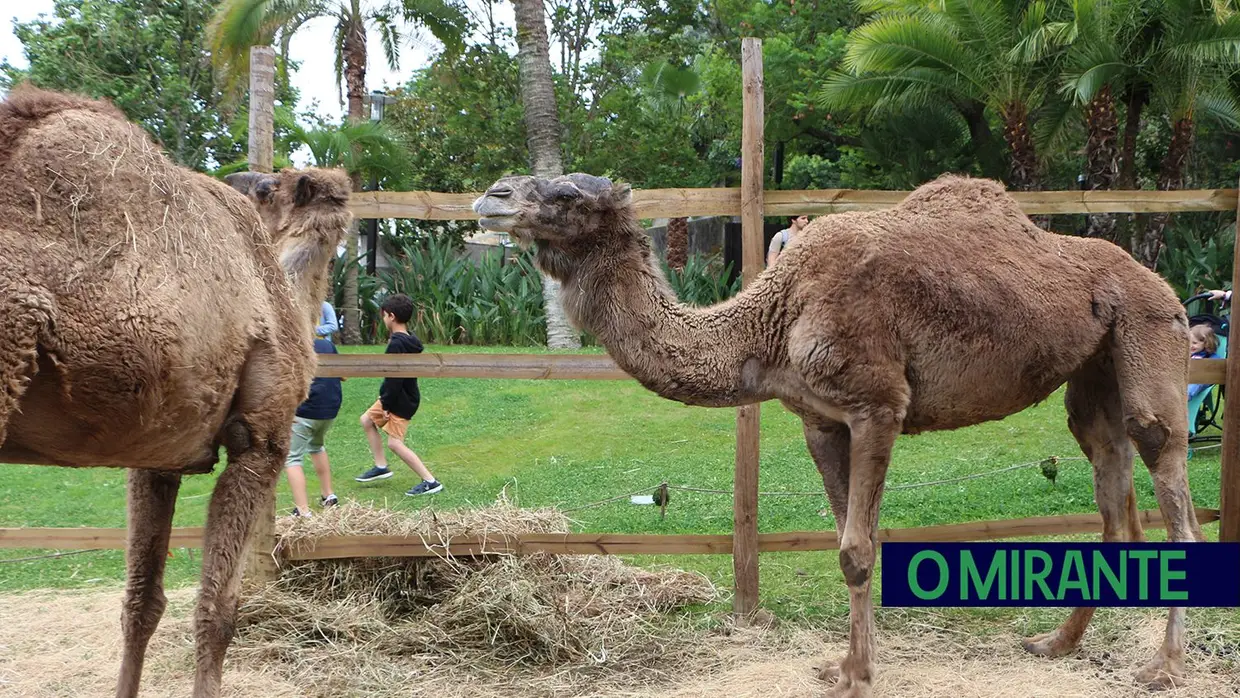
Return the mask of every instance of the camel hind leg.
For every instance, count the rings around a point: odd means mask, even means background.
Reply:
[[[5,277],[6,268],[0,266],[0,315],[4,320],[4,327],[0,329],[0,446],[5,442],[10,416],[15,412],[30,381],[36,372],[41,339],[46,337],[55,320],[56,312],[54,297],[45,289],[11,281]]]
[[[1114,330],[1114,359],[1123,407],[1126,430],[1150,472],[1169,541],[1178,543],[1204,541],[1190,494],[1186,465],[1188,435],[1186,394],[1188,359],[1187,325],[1182,312],[1175,318],[1142,317],[1120,318]],[[1168,687],[1184,676],[1184,607],[1171,607],[1163,643],[1154,658],[1136,673],[1137,681],[1155,687]]]
[[[217,482],[209,506],[204,541],[201,590],[195,612],[196,664],[193,698],[215,698],[220,692],[225,653],[233,637],[245,551],[261,503],[274,488],[289,447],[294,407],[272,397],[289,392],[280,383],[289,378],[282,369],[282,357],[274,347],[264,345],[256,348],[248,359],[229,424],[225,428],[224,442],[228,452],[227,465]]]
[[[1088,363],[1069,380],[1065,400],[1069,429],[1093,467],[1096,502],[1103,520],[1103,542],[1145,540],[1137,514],[1133,474],[1134,448],[1127,434],[1119,387],[1110,357],[1101,357]],[[1095,611],[1094,607],[1080,607],[1073,610],[1068,619],[1056,630],[1026,639],[1023,643],[1024,649],[1035,654],[1054,657],[1065,655],[1076,649]]]

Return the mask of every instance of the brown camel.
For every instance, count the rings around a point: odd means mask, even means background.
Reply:
[[[273,491],[289,444],[293,415],[313,376],[312,321],[326,286],[326,269],[348,220],[349,181],[342,173],[320,170],[231,176],[249,198],[221,181],[173,165],[142,131],[107,103],[21,87],[0,104],[0,264],[0,386],[0,462],[128,468],[128,582],[122,616],[124,646],[117,696],[137,696],[145,649],[166,605],[162,581],[177,491],[183,474],[211,472],[222,446],[228,460],[210,502],[205,533],[200,594],[195,614],[196,654],[195,697],[218,695],[225,652],[233,633],[243,553],[259,504]]]
[[[998,183],[949,175],[919,188],[892,210],[822,216],[802,231],[799,241],[735,298],[706,309],[679,305],[656,264],[647,236],[634,219],[629,187],[581,173],[550,179],[503,177],[472,204],[483,226],[535,246],[538,266],[562,282],[563,303],[574,323],[595,333],[621,368],[665,399],[718,408],[778,399],[803,420],[808,449],[822,476],[841,539],[839,561],[851,593],[850,649],[841,662],[822,669],[822,679],[838,677],[833,696],[869,696],[873,679],[874,627],[870,585],[876,557],[879,504],[893,445],[898,434],[956,428],[1007,416],[1044,399],[1066,381],[1069,427],[1094,467],[1096,495],[1107,541],[1142,540],[1133,484],[1134,446],[1148,465],[1171,541],[1202,541],[1186,478],[1187,320],[1169,285],[1110,242],[1054,235],[1034,226]],[[1172,608],[1163,646],[1137,677],[1147,684],[1168,684],[1183,675],[1184,608]],[[1024,643],[1034,654],[1063,655],[1076,647],[1095,609],[1078,607],[1061,627]]]

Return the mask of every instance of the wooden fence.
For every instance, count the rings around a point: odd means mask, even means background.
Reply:
[[[320,540],[311,547],[295,550],[276,550],[272,516],[265,517],[258,528],[249,567],[271,575],[271,558],[300,559],[550,552],[561,554],[732,554],[736,580],[735,611],[743,617],[756,607],[758,595],[758,552],[825,550],[837,547],[835,531],[757,534],[759,405],[738,408],[733,534],[727,535],[530,534],[516,537],[430,541],[415,537],[349,536]],[[634,191],[634,202],[639,216],[741,215],[743,230],[743,279],[748,284],[762,268],[761,232],[763,215],[823,214],[841,211],[882,209],[898,203],[908,192],[836,190],[806,191],[762,191],[763,88],[760,41],[745,38],[742,45],[744,118],[742,186],[738,189],[674,189]],[[606,355],[434,354],[408,355],[345,355],[320,356],[317,375],[339,377],[413,376],[431,378],[621,380],[630,378]],[[1024,210],[1032,214],[1237,211],[1238,189],[1181,191],[1055,191],[1014,193]],[[1095,513],[1025,519],[977,522],[918,528],[881,530],[880,541],[958,541],[1101,532],[1101,517]],[[350,205],[356,218],[476,219],[469,206],[478,194],[447,194],[428,192],[365,192],[352,195]],[[1219,521],[1221,540],[1240,541],[1240,412],[1224,411],[1220,509],[1197,509],[1199,522]],[[124,548],[124,529],[0,529],[0,548]],[[1200,383],[1240,383],[1240,358],[1192,361],[1189,380]],[[201,528],[173,529],[172,547],[200,547]],[[1164,525],[1157,511],[1141,512],[1141,523],[1149,529]],[[1240,248],[1237,244],[1235,270],[1240,273]]]

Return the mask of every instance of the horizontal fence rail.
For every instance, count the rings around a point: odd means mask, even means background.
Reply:
[[[1137,190],[1055,191],[1011,192],[1026,214],[1126,213],[1235,211],[1237,207],[1237,189],[1167,191]],[[356,218],[410,218],[428,220],[477,220],[470,205],[481,193],[393,192],[354,192],[350,197],[350,209]],[[763,213],[768,216],[807,214],[813,215],[851,211],[879,210],[893,206],[905,198],[907,191],[829,189],[825,190],[770,190],[763,193]],[[702,215],[741,215],[740,188],[636,189],[633,193],[634,210],[640,218],[684,217]]]
[[[689,535],[578,533],[574,534],[525,534],[514,536],[470,536],[439,541],[410,536],[361,535],[324,537],[308,543],[303,547],[277,551],[277,555],[292,560],[339,559],[369,557],[469,556],[495,554],[731,554],[733,537],[729,534]],[[1101,533],[1102,519],[1098,513],[1088,513],[1007,520],[983,521],[910,528],[880,528],[879,542],[944,542],[994,540],[1017,537]],[[125,529],[89,528],[0,528],[0,548],[89,549],[123,549],[127,546]],[[836,531],[805,531],[758,534],[758,552],[821,551],[839,549]],[[203,528],[173,528],[170,548],[201,548]],[[1165,525],[1157,509],[1138,512],[1143,529],[1157,529]],[[1219,509],[1197,508],[1197,520],[1203,524],[1219,520]]]
[[[455,378],[600,380],[621,380],[632,378],[617,366],[611,356],[586,354],[467,354],[424,353],[420,354],[332,354],[318,355],[317,375],[323,377],[365,378],[380,377],[422,377]],[[1225,359],[1191,359],[1189,381],[1193,383],[1223,384],[1225,380]]]
[[[316,355],[318,359],[317,375],[324,377],[429,377],[454,378],[601,380],[619,380],[631,378],[608,355],[574,354],[467,354],[424,353],[420,354],[332,354]]]

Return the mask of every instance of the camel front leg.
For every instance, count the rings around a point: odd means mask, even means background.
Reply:
[[[132,698],[138,695],[145,654],[149,640],[159,623],[166,606],[166,597],[163,590],[163,578],[177,494],[181,480],[181,475],[143,470],[129,470],[128,475],[128,497],[127,586],[122,610],[123,656],[116,692],[117,698]]]
[[[873,660],[875,649],[871,583],[876,561],[878,516],[886,472],[895,440],[900,430],[899,421],[893,411],[877,410],[871,414],[855,419],[851,425],[849,490],[847,516],[840,544],[840,565],[850,592],[850,632],[848,653],[839,665],[839,680],[829,694],[834,698],[862,698],[870,695],[874,674]]]

